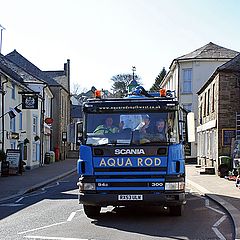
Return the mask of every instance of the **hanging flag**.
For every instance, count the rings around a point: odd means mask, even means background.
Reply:
[[[11,119],[16,117],[16,115],[12,110],[8,112],[9,116]]]

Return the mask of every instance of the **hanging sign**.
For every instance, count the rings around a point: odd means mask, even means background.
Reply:
[[[44,120],[47,125],[48,123],[48,125],[53,123],[53,118],[45,118],[45,120]]]
[[[38,96],[36,95],[22,95],[22,109],[38,109]]]

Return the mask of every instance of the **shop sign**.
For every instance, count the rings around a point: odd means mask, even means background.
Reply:
[[[18,140],[19,138],[19,133],[14,132],[10,132],[10,139],[14,139]]]

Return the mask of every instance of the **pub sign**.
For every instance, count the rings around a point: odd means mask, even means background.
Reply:
[[[38,96],[36,95],[22,95],[22,109],[38,109]]]

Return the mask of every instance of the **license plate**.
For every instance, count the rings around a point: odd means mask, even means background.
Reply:
[[[143,195],[118,195],[118,200],[122,200],[126,201],[131,200],[129,201],[136,200],[143,200]]]

